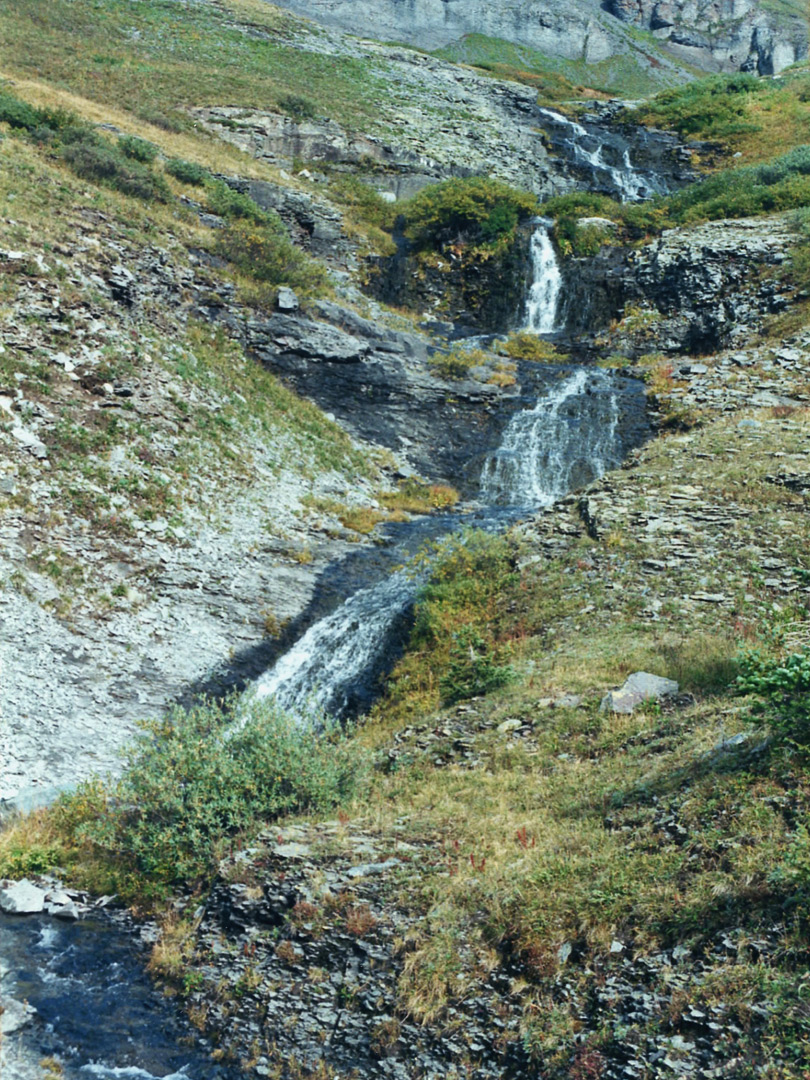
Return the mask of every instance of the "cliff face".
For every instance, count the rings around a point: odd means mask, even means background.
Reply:
[[[800,7],[777,14],[755,0],[608,0],[602,6],[595,0],[578,0],[575,4],[554,0],[505,0],[489,4],[476,0],[287,0],[284,6],[301,15],[363,36],[371,28],[376,39],[405,41],[428,50],[446,46],[469,34],[481,34],[529,47],[553,57],[596,63],[632,49],[630,27],[650,31],[675,58],[707,70],[747,70],[773,75],[807,54],[807,21]]]
[[[778,16],[754,0],[645,0],[610,0],[606,7],[619,20],[653,32],[655,36],[667,42],[668,48],[681,58],[705,67],[727,70],[740,69],[766,75],[775,74],[804,56],[807,51],[807,26],[798,6],[794,14],[787,11]]]

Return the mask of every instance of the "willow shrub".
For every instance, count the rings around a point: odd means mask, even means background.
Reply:
[[[256,282],[272,286],[286,285],[308,295],[317,295],[326,288],[328,281],[326,268],[291,242],[280,222],[256,223],[245,220],[237,220],[218,232],[215,249],[233,265]]]
[[[537,214],[537,201],[534,195],[515,188],[505,183],[485,177],[451,179],[425,188],[405,204],[403,211],[406,233],[421,249],[439,249],[446,244],[458,242],[486,248],[494,248],[514,237],[519,221]]]
[[[248,703],[246,723],[227,738],[223,734],[234,720],[231,710],[209,703],[172,711],[163,719],[146,722],[127,754],[122,778],[101,790],[97,780],[62,799],[61,820],[71,823],[75,836],[117,867],[120,881],[137,882],[141,896],[158,896],[173,884],[203,881],[214,873],[225,840],[255,831],[262,823],[292,811],[329,809],[351,797],[365,772],[365,761],[342,729],[317,716],[306,726],[267,699]]]

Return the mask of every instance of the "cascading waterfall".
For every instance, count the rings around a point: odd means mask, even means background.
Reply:
[[[555,330],[558,303],[562,282],[562,278],[553,244],[548,230],[551,223],[544,219],[538,219],[531,241],[531,258],[533,273],[533,280],[527,300],[525,329],[540,334],[551,333]]]
[[[621,449],[617,433],[620,412],[616,390],[611,379],[599,371],[580,369],[565,377],[530,409],[517,413],[506,428],[500,447],[486,458],[481,478],[481,497],[490,503],[531,508],[548,506],[569,491],[593,480],[621,462]]]
[[[517,413],[508,424],[500,448],[488,456],[481,477],[481,500],[493,505],[533,509],[548,505],[572,489],[596,478],[621,461],[622,451],[618,428],[620,413],[617,389],[611,378],[601,371],[578,369],[565,377],[538,400],[534,407]],[[392,635],[398,623],[403,626],[419,584],[428,571],[425,565],[416,571],[411,564],[376,585],[355,593],[333,612],[313,625],[255,685],[256,698],[273,695],[277,703],[308,723],[318,711],[341,716],[373,700],[376,681],[392,648]]]
[[[313,625],[255,684],[255,694],[258,699],[272,694],[278,704],[294,713],[323,712],[339,716],[372,699],[375,678],[391,645],[391,634],[396,624],[406,616],[412,604],[416,585],[415,575],[401,569],[376,585],[356,592],[333,612]]]
[[[590,171],[596,181],[610,190],[624,202],[634,202],[649,197],[660,189],[652,177],[640,173],[632,164],[629,149],[617,135],[607,136],[603,130],[598,134],[552,110],[540,108],[538,113],[552,124],[572,163]],[[620,164],[612,164],[604,158],[607,147],[613,156],[620,159]]]

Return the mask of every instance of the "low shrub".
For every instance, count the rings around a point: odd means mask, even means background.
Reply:
[[[53,134],[66,128],[80,126],[80,121],[74,113],[60,108],[36,107],[29,104],[8,91],[0,90],[0,123],[6,123],[13,129],[30,133],[39,132]]]
[[[206,203],[209,211],[230,221],[241,219],[258,224],[272,225],[283,230],[280,220],[274,211],[267,211],[260,208],[248,194],[234,189],[223,181],[214,179],[206,182]]]
[[[448,379],[464,379],[468,377],[472,369],[477,366],[488,365],[491,359],[482,349],[467,349],[459,346],[447,352],[436,352],[429,359],[430,366],[442,377]]]
[[[487,693],[504,686],[516,678],[516,671],[511,665],[499,663],[496,647],[473,627],[464,626],[455,633],[446,668],[439,681],[443,704],[451,704],[464,699]]]
[[[11,128],[30,131],[41,124],[40,111],[6,91],[1,91],[0,96],[0,122],[8,124]]]
[[[218,231],[216,238],[216,251],[256,282],[272,286],[287,285],[305,294],[316,295],[324,290],[328,282],[328,275],[325,267],[291,242],[277,217],[262,225],[245,220],[238,220],[230,223],[227,228]]]
[[[370,225],[389,231],[393,228],[398,211],[393,204],[386,201],[377,190],[357,177],[346,175],[338,175],[331,179],[329,185],[329,195],[337,203],[348,210],[354,218],[363,224]]]
[[[775,739],[804,756],[810,754],[810,648],[790,654],[781,659],[770,656],[757,648],[742,653],[739,660],[740,673],[737,678],[737,686],[742,692],[756,694],[764,699],[763,710]]]
[[[519,221],[529,218],[538,212],[536,196],[499,181],[484,177],[454,178],[425,188],[403,206],[406,233],[418,247],[438,249],[445,245],[454,243],[493,248],[513,238]]]
[[[291,94],[280,98],[278,101],[278,106],[281,111],[285,113],[298,123],[308,119],[314,119],[317,114],[317,108],[314,102],[303,96]]]
[[[126,157],[144,164],[152,164],[158,156],[158,147],[152,143],[136,136],[121,136],[118,140],[118,147]]]
[[[516,360],[524,360],[543,363],[552,362],[565,362],[568,358],[567,354],[558,351],[553,344],[533,333],[522,331],[513,334],[498,344],[498,351]]]
[[[109,186],[126,195],[149,201],[167,202],[171,196],[164,178],[156,174],[141,162],[128,158],[115,146],[89,128],[76,127],[66,130],[62,135],[62,157],[76,174],[84,179]]]
[[[196,163],[177,158],[173,158],[166,161],[164,168],[167,173],[181,182],[196,186],[200,186],[212,179],[210,172],[202,166]]]
[[[376,499],[389,510],[400,510],[412,513],[428,513],[434,510],[450,509],[458,503],[460,497],[458,491],[448,485],[436,484],[428,484],[414,478],[409,478],[399,485],[398,490],[391,492],[379,492]]]
[[[101,794],[97,783],[62,798],[59,810],[64,822],[72,822],[81,839],[118,866],[123,880],[142,874],[142,887],[156,895],[173,883],[197,881],[211,874],[221,856],[220,843],[281,814],[296,810],[326,810],[352,796],[363,773],[365,763],[343,733],[318,716],[309,718],[320,730],[286,714],[268,698],[245,705],[246,723],[227,738],[222,732],[234,721],[233,710],[210,703],[173,711],[164,719],[147,722],[127,754],[125,772]]]

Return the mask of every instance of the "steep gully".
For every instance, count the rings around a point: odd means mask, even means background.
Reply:
[[[559,366],[547,372],[505,426],[499,446],[485,456],[480,472],[478,498],[456,513],[389,528],[386,544],[346,560],[329,574],[305,617],[296,623],[298,638],[255,683],[256,696],[270,695],[306,720],[312,705],[341,717],[362,711],[378,692],[379,682],[402,648],[416,591],[426,572],[408,567],[407,560],[429,540],[473,526],[495,531],[617,466],[627,451],[645,437],[642,388],[635,381],[590,368]],[[45,1055],[58,1054],[67,1080],[92,1077],[140,1080],[170,1076],[197,1078],[226,1077],[228,1071],[178,1044],[180,1030],[170,1011],[149,993],[139,962],[139,949],[114,921],[72,925],[0,915],[0,985],[7,1000],[29,1002],[35,1018],[10,1031],[3,1043],[4,1075],[24,1080],[37,1075],[36,1062]],[[525,328],[546,334],[554,332],[563,283],[544,220],[537,221],[532,242],[533,281],[526,301]],[[649,189],[626,160],[605,167],[599,148],[580,148],[593,167],[604,171],[625,198],[637,198]],[[568,135],[576,146],[578,133],[573,124]]]

